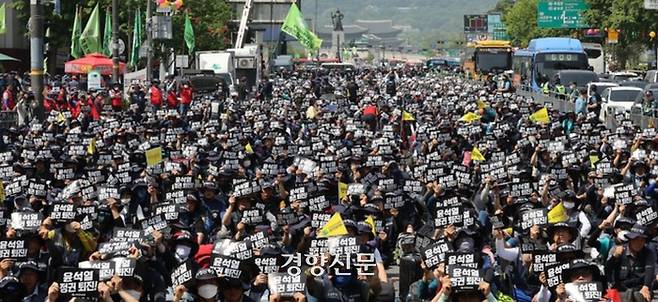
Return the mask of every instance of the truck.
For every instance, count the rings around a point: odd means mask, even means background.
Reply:
[[[216,50],[214,51],[196,51],[196,69],[201,70],[212,70],[215,74],[224,78],[229,87],[233,87],[236,79],[235,62],[233,52],[227,51]]]
[[[236,81],[244,77],[247,79],[247,86],[252,88],[253,92],[261,78],[261,72],[262,68],[261,64],[262,58],[261,48],[256,44],[247,44],[240,48],[227,49],[227,51],[232,53],[234,62]]]

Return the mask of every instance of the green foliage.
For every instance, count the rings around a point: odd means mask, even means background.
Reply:
[[[602,29],[609,28],[614,28],[622,31],[619,36],[619,43],[614,46],[613,54],[620,68],[624,68],[627,62],[635,60],[639,55],[638,51],[642,46],[649,47],[653,47],[654,41],[649,38],[649,31],[658,31],[658,11],[644,9],[643,4],[644,0],[587,0],[590,9],[585,14],[586,21],[593,27]]]
[[[192,20],[196,38],[196,50],[211,50],[225,48],[230,42],[227,31],[226,25],[232,14],[232,10],[225,0],[186,0],[184,9],[188,9]],[[71,32],[74,20],[76,4],[81,1],[65,0],[61,2],[62,7],[61,16],[55,15],[53,5],[48,3],[44,9],[46,26],[50,28],[52,37],[48,41],[52,50],[70,46]],[[134,16],[138,6],[143,14],[146,10],[146,0],[119,0],[119,36],[129,49],[131,44]],[[182,9],[173,16],[173,25],[174,39],[164,44],[183,53],[184,44],[183,40],[184,18]],[[83,7],[83,27],[85,26],[88,18],[96,3],[100,3],[101,15],[103,21],[106,8],[111,7],[112,0],[86,0]],[[17,11],[21,24],[27,24],[29,17],[29,0],[12,0],[12,5]],[[157,5],[154,1],[152,6],[154,13]],[[129,54],[128,49],[124,54]]]
[[[564,36],[569,35],[569,30],[547,29],[537,27],[537,6],[538,0],[519,0],[510,8],[509,8],[503,16],[503,20],[506,25],[508,34],[511,38],[513,43],[521,47],[526,47],[531,39],[541,37]]]

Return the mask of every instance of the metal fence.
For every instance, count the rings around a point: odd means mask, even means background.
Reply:
[[[532,97],[535,103],[549,106],[553,109],[563,113],[568,112],[573,112],[575,109],[575,103],[569,100],[567,95],[552,92],[548,94],[537,93],[522,86],[517,92],[520,95],[527,97]],[[624,117],[630,119],[634,125],[642,129],[652,127],[658,126],[658,112],[655,112],[655,116],[645,115],[640,108],[635,108],[629,113],[624,114]],[[607,108],[605,123],[607,127],[613,130],[618,126],[620,121],[617,118],[617,114],[614,110],[614,108]]]

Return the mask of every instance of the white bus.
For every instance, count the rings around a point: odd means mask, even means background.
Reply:
[[[602,74],[606,72],[605,60],[605,56],[601,44],[597,43],[582,43],[583,48],[587,54],[588,60],[589,65],[593,67],[593,71],[598,74]]]

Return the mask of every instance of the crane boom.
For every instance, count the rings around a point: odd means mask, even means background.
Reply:
[[[253,0],[246,0],[245,3],[242,13],[242,16],[240,21],[239,28],[234,48],[241,48],[243,47],[244,39],[247,29],[247,23],[249,18],[250,12],[252,5]]]

